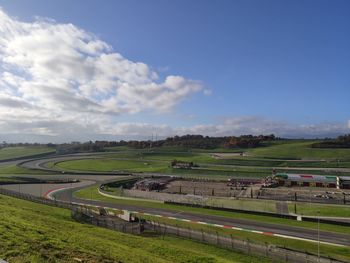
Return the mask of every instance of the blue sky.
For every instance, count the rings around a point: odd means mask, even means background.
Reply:
[[[109,115],[109,124],[132,124],[142,130],[147,124],[147,132],[167,128],[161,133],[165,136],[177,133],[200,132],[212,135],[223,134],[271,132],[290,137],[310,137],[339,134],[349,132],[350,108],[348,101],[350,96],[350,1],[312,1],[173,1],[168,0],[132,1],[19,1],[0,1],[4,12],[14,20],[30,23],[36,21],[35,16],[53,19],[55,24],[70,24],[93,34],[112,48],[109,52],[117,52],[131,62],[143,62],[159,76],[157,83],[173,75],[200,82],[201,87],[185,94],[166,110],[159,112],[156,104],[138,110]],[[45,130],[51,130],[48,135],[69,139],[70,134],[65,131],[52,131],[51,127],[39,127],[44,136]],[[113,134],[107,130],[92,133],[97,137],[106,134],[113,136],[124,136],[128,129]],[[28,129],[29,134],[36,131]],[[123,105],[130,103],[123,101]]]

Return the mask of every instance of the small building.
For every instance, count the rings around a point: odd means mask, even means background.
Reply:
[[[350,189],[350,177],[348,176],[339,176],[339,184],[341,189]]]
[[[195,166],[193,162],[186,162],[174,160],[171,162],[171,166],[172,168],[187,169],[191,169]]]
[[[295,186],[308,187],[324,187],[342,189],[350,189],[350,177],[345,176],[325,175],[298,174],[282,173],[276,173],[273,178],[277,181],[278,185],[291,187]]]
[[[134,185],[134,189],[144,191],[158,191],[164,189],[167,183],[174,179],[170,177],[163,177],[161,178],[150,178],[144,179],[135,183]]]
[[[229,181],[228,186],[248,186],[256,184],[261,184],[265,181],[259,178],[230,178]]]

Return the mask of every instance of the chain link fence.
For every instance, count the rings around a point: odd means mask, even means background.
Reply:
[[[147,221],[146,227],[164,236],[167,235],[174,235],[178,237],[185,238],[221,247],[227,249],[241,252],[250,256],[263,256],[267,258],[272,262],[310,263],[341,263],[342,261],[330,258],[320,257],[307,253],[276,246],[266,243],[264,245],[253,242],[249,239],[243,240],[237,239],[230,235],[224,235],[220,233],[208,233],[203,231],[194,230],[190,228],[186,228],[175,226],[171,226],[154,221]]]
[[[108,228],[108,229],[125,233],[135,234],[139,234],[143,233],[144,229],[144,223],[139,220],[136,222],[128,222],[124,221],[117,217],[113,217],[106,215],[102,215],[96,212],[92,209],[80,206],[73,206],[71,212],[72,218],[81,223],[86,223],[101,227]]]

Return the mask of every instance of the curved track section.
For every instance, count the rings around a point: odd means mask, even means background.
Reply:
[[[100,158],[99,155],[106,155],[114,152],[104,153],[106,152],[99,153],[83,153],[64,155],[52,157],[28,160],[23,161],[19,163],[20,166],[31,169],[37,169],[55,172],[81,173],[86,174],[115,174],[111,172],[92,172],[75,170],[73,171],[65,171],[57,167],[53,168],[49,168],[44,164],[53,161],[51,162],[56,162],[74,160],[89,159],[93,159]],[[246,166],[238,165],[216,164],[211,164],[211,166],[221,167],[240,168],[252,169],[261,170],[271,170],[277,168],[280,170],[297,170],[310,171],[310,172],[314,171],[337,172],[346,172],[350,173],[350,168],[312,167],[278,167]],[[129,158],[112,158],[118,160],[133,160],[135,159]],[[156,160],[148,160],[144,159],[144,161],[158,161]]]

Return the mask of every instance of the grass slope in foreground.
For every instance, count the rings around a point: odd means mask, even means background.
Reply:
[[[0,257],[12,262],[76,262],[73,258],[79,258],[87,262],[194,262],[269,262],[261,257],[256,258],[207,245],[171,237],[150,237],[134,236],[75,222],[71,219],[69,210],[37,204],[22,200],[0,195]]]

